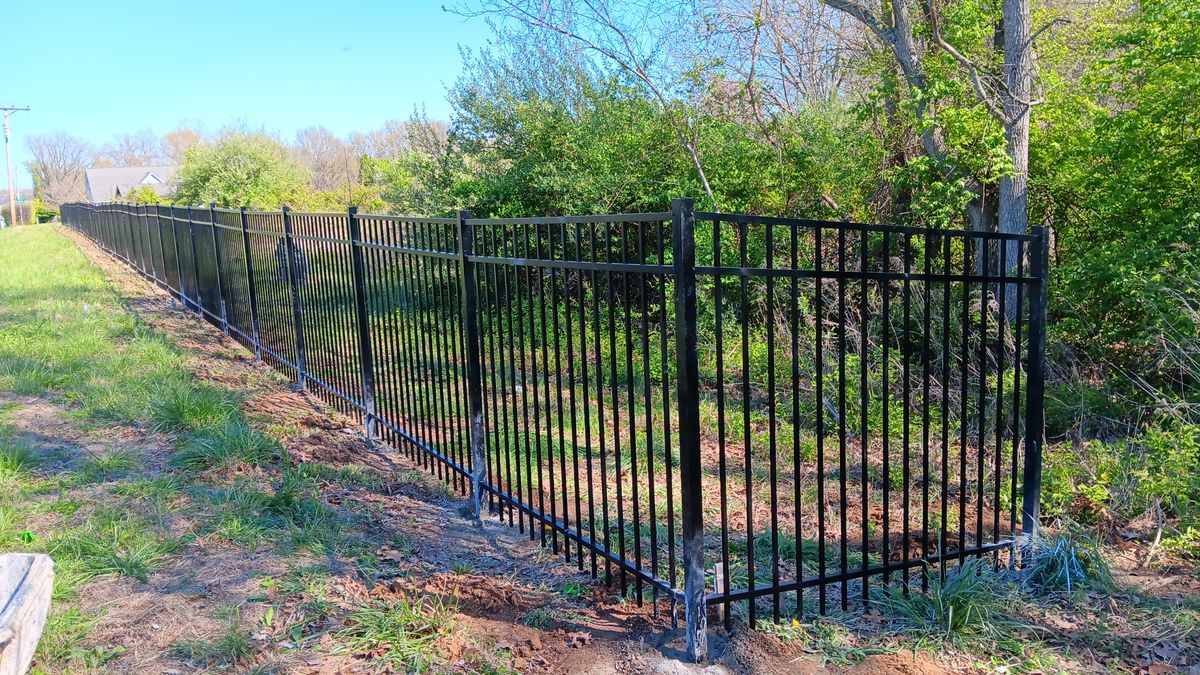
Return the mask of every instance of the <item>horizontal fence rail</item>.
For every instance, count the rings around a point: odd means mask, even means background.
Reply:
[[[454,218],[276,212],[169,206],[65,204],[63,220],[327,403],[362,420],[368,439],[391,445],[490,512],[631,598],[683,604],[691,656],[703,659],[709,606],[723,622],[773,620],[863,606],[885,589],[921,590],[971,557],[987,557],[996,565],[1016,565],[1015,538],[1036,528],[1040,487],[1046,271],[1045,233],[1003,234],[694,212],[690,200],[676,200],[670,212],[575,217],[479,219],[464,211]]]

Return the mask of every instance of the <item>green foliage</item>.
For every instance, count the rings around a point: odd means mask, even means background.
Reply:
[[[218,206],[232,208],[243,206],[276,209],[282,204],[291,202],[306,191],[309,179],[307,169],[290,155],[286,147],[278,141],[266,135],[235,132],[227,134],[214,143],[197,145],[188,151],[179,175],[180,187],[175,197],[176,201],[187,204],[206,204],[215,202]]]
[[[41,223],[49,222],[59,217],[59,210],[53,205],[36,198],[32,203],[34,222]]]
[[[863,215],[880,148],[845,102],[835,100],[774,123],[771,134],[783,140],[776,148],[751,126],[673,102],[666,108],[637,82],[607,71],[568,52],[545,45],[509,43],[500,51],[482,51],[467,58],[467,72],[449,94],[455,110],[452,138],[466,156],[460,169],[442,172],[464,175],[451,190],[479,213],[500,216],[551,215],[581,213],[659,211],[669,207],[671,197],[705,197],[689,157],[679,139],[676,124],[682,117],[694,116],[705,168],[721,209],[780,215]],[[420,172],[407,165],[395,168],[398,182]]]
[[[150,185],[142,185],[131,191],[126,197],[125,201],[130,204],[139,205],[159,204],[162,200],[156,191]]]
[[[1049,516],[1064,515],[1087,526],[1111,514],[1126,521],[1161,509],[1164,517],[1174,522],[1175,527],[1168,527],[1166,541],[1187,551],[1200,514],[1200,425],[1190,424],[1179,425],[1166,424],[1150,428],[1140,436],[1105,443],[1094,439],[1072,448],[1066,445],[1048,448],[1044,460],[1043,503]]]
[[[1200,14],[1190,0],[1153,0],[1144,4],[1115,34],[1096,41],[1097,58],[1084,81],[1085,98],[1071,98],[1046,110],[1046,132],[1035,139],[1033,162],[1048,196],[1042,207],[1055,224],[1058,237],[1052,324],[1062,339],[1122,365],[1154,384],[1173,380],[1173,363],[1163,346],[1200,339],[1195,313],[1186,308],[1187,291],[1200,283],[1200,154],[1195,130],[1200,123],[1196,93],[1200,88]]]

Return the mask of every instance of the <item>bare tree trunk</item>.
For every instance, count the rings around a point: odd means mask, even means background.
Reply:
[[[1002,8],[1006,85],[1002,98],[1006,120],[1004,124],[1008,153],[1012,163],[1012,173],[999,180],[999,233],[1025,234],[1028,229],[1027,185],[1028,181],[1028,158],[1033,67],[1029,0],[1003,0]],[[1013,274],[1019,267],[1017,241],[1006,242],[1006,273]],[[1017,284],[1005,284],[1006,309],[1013,319],[1017,310]]]

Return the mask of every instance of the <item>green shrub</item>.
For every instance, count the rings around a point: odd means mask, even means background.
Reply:
[[[1069,593],[1088,587],[1107,589],[1112,583],[1111,573],[1099,550],[1099,546],[1082,534],[1068,531],[1050,537],[1040,534],[1024,539],[1021,543],[1023,566],[1029,585],[1036,590],[1042,592],[1065,591]]]

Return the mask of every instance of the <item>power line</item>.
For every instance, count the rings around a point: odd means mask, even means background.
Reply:
[[[13,171],[11,154],[10,131],[9,123],[8,119],[11,114],[22,111],[29,111],[30,107],[2,106],[0,108],[3,112],[3,128],[4,134],[7,166],[8,188],[9,216],[9,225],[16,225],[16,207],[15,205],[17,196],[15,192]]]

